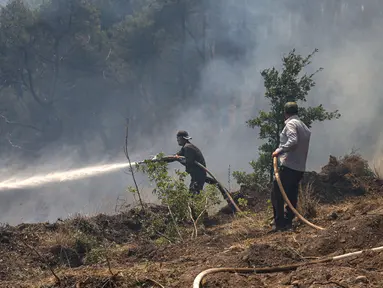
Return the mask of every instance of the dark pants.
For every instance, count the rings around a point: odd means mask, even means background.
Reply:
[[[199,194],[203,188],[203,187],[205,183],[205,179],[193,179],[193,177],[190,181],[189,189],[192,194]]]
[[[199,175],[197,176],[192,176],[189,187],[189,190],[192,195],[199,195],[204,186],[206,178],[206,175]],[[194,219],[195,221],[198,217],[198,216],[195,211],[194,207],[191,207],[191,212]],[[205,211],[202,216],[203,221],[204,221],[208,218],[208,214],[207,211]]]
[[[199,194],[202,189],[203,191],[204,183],[205,185],[206,176],[200,176],[198,177],[192,177],[190,182],[189,189],[192,194]]]
[[[297,204],[299,188],[299,183],[303,176],[303,172],[291,169],[282,165],[279,170],[280,179],[287,195],[287,196],[294,208],[296,208]],[[284,209],[284,201],[277,182],[275,178],[273,185],[273,189],[271,195],[271,199],[273,207],[274,216],[275,224],[277,228],[284,227],[287,225],[291,225],[294,217],[295,216],[291,209],[287,206],[287,211],[285,216]]]

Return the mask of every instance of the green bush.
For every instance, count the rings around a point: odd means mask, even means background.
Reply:
[[[191,194],[185,180],[187,173],[176,170],[176,176],[172,177],[168,173],[167,163],[163,161],[154,161],[147,160],[142,164],[137,166],[137,170],[147,175],[150,182],[154,184],[155,188],[153,192],[159,199],[162,205],[167,207],[172,221],[170,225],[162,216],[158,215],[148,229],[152,229],[157,235],[160,227],[165,228],[165,231],[161,232],[161,236],[167,237],[171,239],[178,238],[182,238],[179,227],[178,226],[191,219],[191,213],[195,221],[198,216],[211,207],[220,203],[218,196],[218,191],[215,185],[206,185],[204,190],[198,195]],[[137,192],[134,187],[129,187],[128,190],[133,193]],[[158,155],[159,160],[163,155],[162,153]],[[190,210],[194,211],[192,214]]]

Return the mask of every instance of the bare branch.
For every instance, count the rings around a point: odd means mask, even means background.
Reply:
[[[129,119],[127,119],[126,132],[125,141],[124,152],[127,159],[129,163],[129,167],[132,174],[132,176],[135,186],[139,199],[140,204],[143,210],[145,209],[145,208],[142,201],[138,185],[135,177],[134,170],[132,167],[132,166],[128,151],[128,141],[129,123]]]
[[[158,235],[166,239],[166,241],[167,239],[169,243],[172,244],[173,242],[169,237],[162,233],[156,230],[154,230]]]
[[[194,36],[190,30],[190,28],[189,30],[185,24],[185,29],[193,40],[194,40],[196,50],[202,59],[205,60],[205,56],[203,51],[201,51],[201,50],[198,46],[197,40],[195,36]]]
[[[188,204],[189,215],[193,223],[194,230],[193,231],[192,236],[191,234],[191,239],[193,239],[194,235],[198,235],[197,234],[197,230],[196,221],[194,219],[191,207],[190,208],[190,204]],[[194,236],[196,237],[198,236]]]
[[[108,60],[111,54],[112,50],[112,48],[110,48],[109,52],[105,60],[106,62]]]
[[[206,196],[205,202],[205,206],[203,210],[198,216],[196,220],[196,222],[197,224],[202,215],[206,212],[208,205],[208,199]]]
[[[173,214],[169,205],[167,205],[168,209],[169,212],[173,222],[175,226],[175,228],[181,240],[183,241],[183,238],[179,230],[178,226],[176,222]]]
[[[3,118],[5,122],[6,123],[12,125],[14,125],[22,127],[27,128],[40,132],[42,132],[42,130],[30,124],[21,123],[13,121],[10,121],[5,115],[1,114],[0,113],[0,118]]]
[[[39,98],[35,89],[33,80],[32,76],[32,72],[29,66],[28,54],[26,50],[24,50],[24,62],[26,67],[25,68],[27,72],[28,78],[28,86],[34,100],[43,107],[46,108],[49,104],[43,101]]]
[[[189,214],[192,221],[193,222],[194,230],[191,237],[193,240],[193,235],[195,239],[198,235],[198,231],[197,226],[199,220],[203,214],[207,211],[208,205],[208,198],[206,197],[205,201],[205,205],[203,210],[201,212],[197,217],[198,218],[194,219],[192,209],[190,205],[190,203],[188,203]]]
[[[6,138],[8,142],[13,148],[22,149],[24,149],[22,147],[18,145],[13,143],[9,136],[7,134]]]
[[[52,83],[50,99],[52,100],[55,98],[57,82],[58,82],[60,67],[60,59],[59,50],[60,40],[58,39],[55,40],[54,49],[55,58],[54,65],[54,69],[53,78],[54,76]]]
[[[20,239],[20,240],[23,244],[24,245],[32,251],[37,254],[37,255],[40,259],[48,268],[51,272],[55,278],[58,284],[62,283],[60,279],[54,271],[53,269],[48,263],[35,248],[31,246],[24,241]]]
[[[109,273],[113,276],[115,275],[112,270],[111,267],[110,261],[108,256],[106,254],[105,257],[107,262],[108,268]]]
[[[117,276],[122,272],[120,271],[115,272],[117,273],[113,273],[111,266],[110,260],[107,253],[111,246],[110,244],[108,248],[105,244],[104,249],[104,256],[106,260],[108,268],[108,270],[111,275],[111,276],[107,278],[104,282],[102,287],[106,287],[108,285],[106,284],[112,283],[114,287],[115,285],[116,287],[116,283],[115,283]],[[103,232],[104,236],[105,238],[105,234]]]

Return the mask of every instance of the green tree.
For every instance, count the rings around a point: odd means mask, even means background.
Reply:
[[[310,90],[315,86],[314,75],[324,68],[320,68],[311,74],[302,74],[302,70],[311,63],[312,56],[319,50],[316,49],[305,58],[295,52],[295,48],[282,58],[282,71],[278,71],[275,67],[263,70],[261,74],[264,80],[264,85],[266,90],[265,97],[269,100],[270,106],[270,111],[260,111],[258,117],[251,119],[246,122],[249,127],[254,128],[259,127],[259,138],[266,141],[259,148],[259,157],[257,161],[251,162],[255,175],[249,177],[254,180],[269,178],[270,183],[273,178],[273,167],[271,153],[278,147],[280,139],[280,134],[284,127],[284,107],[285,103],[290,101],[301,102],[306,102],[306,98]],[[334,119],[338,119],[340,115],[337,110],[327,113],[322,104],[318,106],[305,108],[299,107],[299,118],[310,128],[314,121],[322,121]],[[243,181],[245,174],[236,171],[233,175],[239,183]]]
[[[5,115],[13,120],[7,122],[39,131],[43,140],[47,142],[56,140],[61,136],[63,127],[60,109],[67,100],[69,87],[75,87],[78,78],[94,77],[96,73],[102,74],[102,64],[100,60],[107,52],[102,54],[98,15],[97,10],[86,1],[81,2],[73,0],[53,0],[42,5],[37,9],[32,9],[21,0],[14,0],[0,10],[0,32],[0,88],[12,88],[19,101],[23,100],[28,110],[20,115]]]

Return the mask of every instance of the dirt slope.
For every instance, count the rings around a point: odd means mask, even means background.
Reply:
[[[69,229],[67,223],[52,225],[22,225],[18,227],[3,227],[0,235],[0,271],[1,287],[59,287],[53,275],[43,263],[49,263],[61,281],[61,287],[158,287],[151,280],[161,283],[165,287],[191,287],[194,277],[206,268],[227,266],[236,267],[264,267],[309,261],[318,257],[340,254],[383,245],[383,208],[383,197],[370,195],[351,199],[335,206],[322,206],[319,215],[314,221],[328,228],[326,231],[317,231],[305,226],[299,226],[296,231],[271,234],[266,233],[269,228],[265,226],[264,215],[260,214],[252,217],[253,221],[243,218],[221,220],[226,223],[207,229],[195,240],[186,240],[182,243],[157,245],[150,242],[141,242],[137,233],[126,227],[118,227],[125,235],[129,230],[132,237],[125,237],[123,243],[118,244],[113,241],[106,240],[107,254],[98,255],[95,247],[83,259],[80,252],[86,253],[85,240],[77,240],[78,250],[71,250],[65,247],[73,246],[66,237],[65,229]],[[293,272],[259,275],[244,275],[224,273],[215,274],[207,277],[204,287],[382,287],[383,279],[383,253],[369,253],[361,257],[332,263],[299,268]],[[120,271],[119,276],[110,278],[109,264],[113,274]],[[336,220],[329,220],[334,211],[338,215]],[[109,262],[105,261],[107,255]]]
[[[249,218],[221,215],[216,226],[209,228],[202,228],[197,239],[186,239],[181,243],[168,243],[145,240],[141,237],[140,224],[137,220],[140,216],[131,212],[113,216],[100,215],[93,218],[79,218],[57,222],[53,224],[45,223],[30,225],[23,224],[16,227],[4,226],[0,228],[0,287],[71,287],[75,288],[140,287],[191,287],[194,279],[201,271],[214,267],[266,267],[296,263],[303,263],[324,257],[342,254],[383,245],[383,186],[369,183],[374,186],[362,196],[352,196],[339,202],[320,205],[315,217],[310,220],[328,229],[324,231],[318,231],[298,223],[295,231],[269,234],[268,218],[270,214],[266,211],[259,211]],[[295,271],[265,274],[239,274],[221,273],[210,275],[205,279],[203,287],[308,287],[312,288],[349,287],[383,287],[383,253],[366,253],[360,257],[355,257],[340,261],[301,267]],[[157,214],[167,212],[158,207],[153,207]]]

